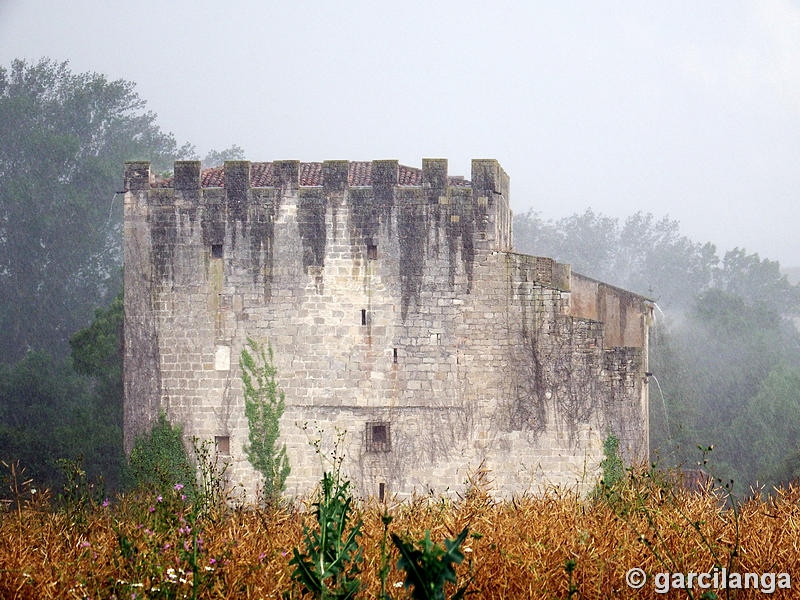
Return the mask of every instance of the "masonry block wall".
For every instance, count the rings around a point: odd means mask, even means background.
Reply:
[[[190,436],[219,441],[231,459],[230,483],[243,483],[252,495],[259,481],[242,451],[248,435],[238,359],[247,336],[271,345],[287,407],[280,425],[292,469],[286,488],[291,495],[311,490],[324,469],[308,439],[320,435],[329,448],[337,430],[344,431],[345,469],[363,495],[456,491],[483,461],[500,496],[553,484],[593,486],[608,433],[618,435],[628,461],[648,459],[647,331],[652,308],[646,299],[576,274],[566,264],[513,252],[508,177],[495,160],[473,160],[470,181],[448,175],[446,160],[426,159],[419,170],[392,161],[300,163],[232,161],[201,173],[199,162],[176,162],[171,180],[154,179],[147,163],[125,163],[125,449],[130,452],[136,436],[147,431],[162,410]]]

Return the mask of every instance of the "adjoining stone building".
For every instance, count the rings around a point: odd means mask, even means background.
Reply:
[[[424,159],[420,170],[393,161],[300,163],[232,161],[202,172],[197,161],[176,162],[171,180],[155,179],[146,162],[126,162],[124,227],[125,293],[125,449],[129,452],[136,436],[149,429],[161,410],[188,435],[215,441],[232,462],[229,480],[255,490],[259,480],[242,451],[248,435],[238,358],[247,336],[271,344],[287,407],[280,424],[292,470],[286,486],[289,494],[305,493],[320,479],[322,467],[299,424],[315,422],[332,437],[335,426],[347,431],[345,469],[363,496],[462,489],[468,473],[484,460],[499,495],[537,489],[546,484],[593,486],[608,433],[618,436],[627,461],[648,459],[647,348],[652,306],[646,298],[571,272],[569,265],[513,252],[508,177],[496,160],[473,160],[471,180],[447,175],[447,160]]]

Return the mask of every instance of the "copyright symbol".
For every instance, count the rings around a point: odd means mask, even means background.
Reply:
[[[631,588],[636,589],[642,588],[645,584],[646,580],[646,574],[642,569],[638,568],[633,568],[628,570],[625,577],[627,585]]]

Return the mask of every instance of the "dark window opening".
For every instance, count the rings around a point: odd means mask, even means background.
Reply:
[[[385,483],[381,482],[380,484],[379,482],[379,492],[378,497],[379,495],[379,501],[383,502],[385,499]]]
[[[362,326],[367,324],[367,313],[366,309],[362,309],[361,312],[361,324]]]
[[[385,422],[372,422],[367,424],[366,434],[367,450],[371,452],[389,452],[391,449],[390,424]]]
[[[223,245],[221,244],[212,244],[211,247],[212,258],[223,258]]]
[[[393,351],[393,362],[396,363],[398,362],[398,352],[397,348],[394,348]]]
[[[229,436],[215,436],[215,443],[218,453],[222,455],[230,455],[230,440]]]
[[[377,246],[373,244],[368,244],[367,247],[367,256],[368,260],[376,260],[377,258]]]

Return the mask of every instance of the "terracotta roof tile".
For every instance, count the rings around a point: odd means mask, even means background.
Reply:
[[[251,167],[251,187],[274,187],[277,183],[274,173],[273,162],[252,162]],[[348,185],[353,186],[371,186],[371,171],[372,163],[367,161],[349,162]],[[322,162],[302,162],[300,166],[300,186],[321,186],[323,178]],[[205,188],[224,187],[224,166],[204,169],[201,174],[201,187]],[[399,165],[398,184],[405,186],[422,186],[422,170],[417,168]],[[461,176],[450,176],[447,183],[452,186],[469,186],[470,182]],[[158,178],[153,182],[153,187],[169,188],[173,186],[173,178]]]

